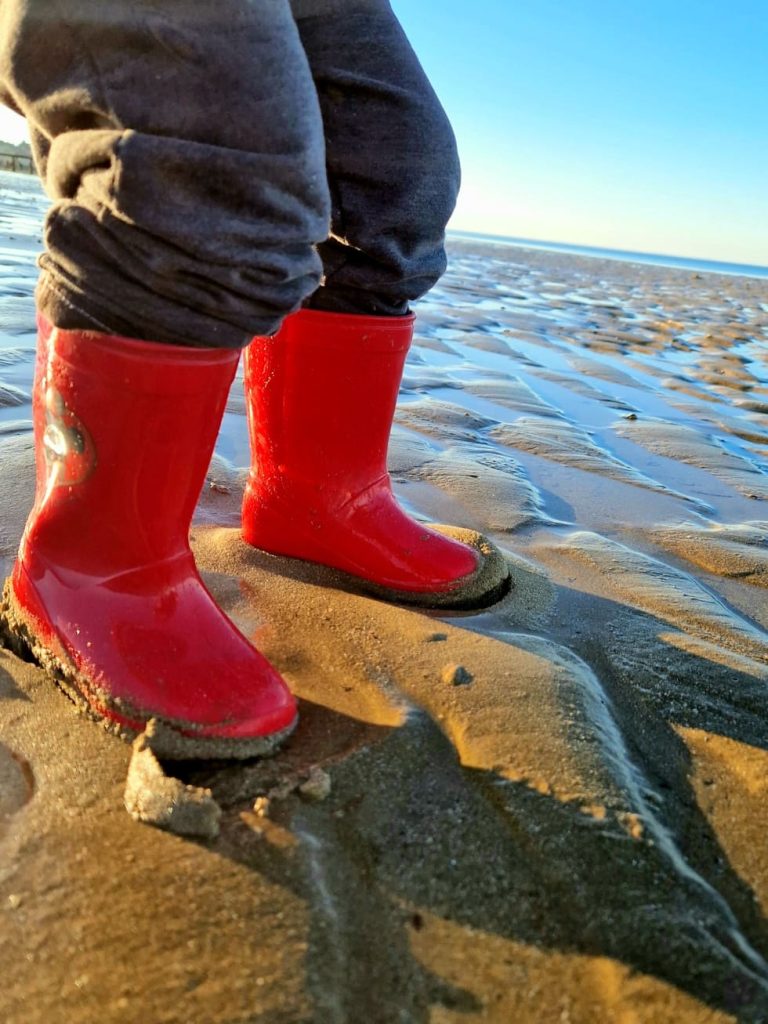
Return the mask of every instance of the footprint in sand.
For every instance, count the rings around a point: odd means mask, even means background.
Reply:
[[[33,770],[27,761],[4,744],[0,744],[0,835],[6,822],[31,800],[35,790],[35,783]]]

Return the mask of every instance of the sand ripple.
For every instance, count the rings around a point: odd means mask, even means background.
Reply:
[[[765,664],[760,676],[768,681],[768,636],[733,612],[689,575],[619,543],[592,533],[580,531],[570,534],[552,547],[589,568],[600,582],[600,592],[612,599],[649,613],[673,626],[705,639],[725,646]]]
[[[424,399],[400,405],[396,414],[396,423],[441,440],[473,441],[478,433],[495,424],[496,420],[470,410],[460,405],[440,400]]]
[[[559,418],[563,417],[563,412],[542,399],[532,388],[519,378],[512,378],[507,380],[479,381],[473,381],[464,386],[469,393],[494,403],[524,414],[529,414]]]
[[[768,522],[741,524],[711,524],[708,529],[686,525],[651,527],[648,532],[656,544],[695,565],[719,576],[736,579],[758,586],[768,586]]]
[[[571,356],[568,361],[577,373],[587,378],[594,378],[625,387],[637,389],[646,389],[647,385],[612,365],[605,362],[600,362],[580,356]]]
[[[768,475],[761,472],[756,465],[747,459],[727,451],[714,437],[679,423],[657,420],[618,421],[613,428],[616,433],[631,440],[656,454],[698,467],[710,473],[748,498],[768,499]]]
[[[595,401],[620,410],[630,412],[635,411],[635,407],[619,398],[604,392],[577,374],[568,374],[556,371],[543,369],[536,369],[536,376],[559,385],[564,388],[570,393]]]
[[[553,522],[543,513],[543,498],[527,476],[522,466],[509,456],[474,443],[457,443],[450,447],[436,459],[417,469],[411,476],[434,484],[459,501],[479,527],[507,533],[527,524]]]
[[[507,446],[587,472],[600,474],[621,482],[690,500],[687,496],[673,491],[662,484],[646,476],[630,465],[620,460],[596,444],[589,434],[570,423],[566,424],[537,417],[523,417],[511,424],[502,424],[489,431],[492,437]]]

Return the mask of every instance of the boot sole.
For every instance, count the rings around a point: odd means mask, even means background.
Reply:
[[[0,608],[0,644],[22,660],[39,666],[76,707],[78,711],[110,732],[130,742],[144,730],[105,715],[98,710],[99,703],[115,714],[123,716],[128,713],[133,720],[140,720],[146,725],[152,720],[159,724],[159,743],[150,743],[157,756],[171,760],[219,759],[244,759],[267,756],[275,751],[295,729],[298,717],[285,730],[265,736],[240,739],[193,736],[184,730],[194,730],[194,723],[182,723],[169,719],[145,715],[120,705],[103,693],[96,694],[92,685],[73,664],[56,655],[36,638],[32,624],[18,603],[13,592],[11,578],[5,581]]]
[[[430,528],[470,547],[480,555],[480,563],[477,570],[453,590],[423,593],[399,590],[385,586],[333,567],[258,548],[270,557],[278,559],[290,569],[292,575],[319,585],[372,597],[392,603],[436,610],[473,611],[485,609],[497,603],[511,591],[513,584],[508,563],[500,549],[483,535],[473,530],[450,526],[430,524]],[[308,569],[312,573],[308,579]]]

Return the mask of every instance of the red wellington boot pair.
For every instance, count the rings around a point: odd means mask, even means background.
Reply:
[[[188,529],[207,469],[238,358],[237,352],[171,346],[88,332],[59,330],[41,321],[33,405],[37,475],[36,497],[0,613],[0,630],[7,646],[41,663],[75,701],[118,732],[140,732],[149,718],[159,718],[178,739],[176,757],[246,757],[271,751],[296,723],[296,703],[281,677],[218,609],[198,576],[188,541]],[[400,378],[412,331],[412,318],[373,318],[304,311],[289,317],[276,337],[256,339],[245,355],[253,465],[243,507],[243,537],[248,543],[273,553],[321,563],[340,578],[390,598],[431,605],[478,606],[503,592],[506,574],[492,558],[411,521],[393,500],[386,468],[386,449]]]

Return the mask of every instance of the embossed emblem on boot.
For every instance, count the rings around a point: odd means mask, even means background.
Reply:
[[[96,464],[95,446],[88,432],[76,415],[67,407],[61,395],[54,388],[50,387],[45,392],[45,413],[46,425],[43,438],[43,448],[50,478],[55,475],[55,486],[71,486],[82,482],[89,476]]]

